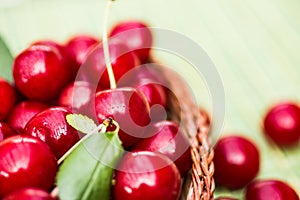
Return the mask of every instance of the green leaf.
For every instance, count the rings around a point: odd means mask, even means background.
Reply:
[[[65,160],[60,167],[57,177],[57,185],[59,189],[59,197],[61,200],[78,199],[82,200],[95,199],[99,199],[103,200],[110,199],[110,194],[113,172],[124,151],[122,147],[117,133],[113,134],[101,134],[97,133],[92,135],[79,145]]]
[[[97,128],[97,126],[93,120],[86,116],[79,114],[68,114],[66,117],[68,124],[77,130],[83,133],[87,134],[93,131]]]
[[[10,52],[8,48],[0,36],[0,77],[1,77],[11,82],[13,81],[12,74],[12,69],[13,57]]]

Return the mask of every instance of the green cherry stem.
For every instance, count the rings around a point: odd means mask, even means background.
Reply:
[[[111,9],[112,5],[114,1],[115,0],[109,0],[107,3],[107,5],[105,11],[104,19],[103,34],[102,40],[103,42],[104,56],[107,69],[110,83],[110,87],[111,89],[115,89],[116,87],[116,82],[112,67],[110,59],[109,47],[108,42],[107,29],[108,19],[109,17],[109,13]]]
[[[92,135],[96,133],[104,134],[105,133],[107,128],[113,121],[111,118],[107,118],[109,119],[105,119],[102,124],[99,125],[93,130],[89,133],[87,134],[79,141],[68,150],[58,161],[58,165],[60,165],[74,150],[75,149],[84,141],[90,137]],[[117,124],[117,128],[119,127]],[[113,123],[116,124],[116,122]]]

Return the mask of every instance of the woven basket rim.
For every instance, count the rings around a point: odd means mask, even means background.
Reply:
[[[170,95],[168,108],[169,107],[171,111],[171,119],[180,123],[190,142],[191,148],[191,155],[193,163],[190,172],[185,176],[180,199],[183,200],[209,200],[213,199],[213,195],[215,188],[215,183],[213,178],[214,172],[214,167],[213,160],[214,152],[208,140],[210,125],[210,117],[206,111],[200,109],[192,99],[186,84],[182,78],[175,72],[169,68],[157,62],[152,62],[158,65],[158,69],[167,80],[169,85],[168,86],[175,94],[174,96]],[[180,96],[180,102],[176,99]]]

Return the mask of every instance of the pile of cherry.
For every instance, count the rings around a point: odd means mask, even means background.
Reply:
[[[159,81],[163,78],[158,70],[153,66],[147,65],[152,43],[152,34],[149,28],[142,22],[132,21],[118,24],[111,32],[108,42],[109,48],[109,56],[115,79],[118,84],[116,88],[110,88],[110,81],[104,55],[104,47],[98,39],[85,35],[76,36],[68,41],[64,46],[52,41],[37,41],[15,57],[12,71],[15,87],[1,79],[0,86],[0,132],[2,141],[0,145],[0,196],[4,199],[23,199],[34,197],[41,199],[52,199],[51,192],[55,187],[55,180],[59,166],[57,162],[68,150],[82,138],[82,134],[67,123],[66,116],[71,113],[78,113],[86,115],[101,124],[104,120],[110,117],[117,121],[120,127],[118,134],[124,148],[132,153],[124,155],[119,164],[123,171],[116,170],[114,176],[113,199],[139,199],[143,198],[150,199],[176,199],[180,196],[181,179],[191,167],[191,159],[188,141],[177,123],[166,119],[166,115],[168,95],[172,92]],[[137,174],[125,169],[139,169],[143,170],[147,168],[147,172]],[[127,30],[134,30],[123,35],[119,33]],[[127,72],[131,77],[121,79]],[[159,105],[159,109],[150,109],[154,105]],[[108,129],[115,129],[112,124]]]
[[[114,27],[110,34],[109,44],[109,54],[115,78],[118,83],[117,88],[111,88],[109,76],[104,56],[104,50],[99,40],[90,36],[76,36],[63,45],[48,40],[35,42],[17,56],[14,61],[13,68],[14,86],[0,78],[0,194],[1,199],[29,199],[33,197],[47,200],[56,199],[50,194],[55,186],[55,180],[58,168],[57,160],[63,156],[69,149],[81,139],[82,135],[66,122],[66,115],[73,113],[80,113],[86,115],[100,123],[112,116],[119,124],[121,129],[118,134],[124,148],[134,153],[125,154],[118,165],[131,170],[115,171],[112,192],[113,199],[154,199],[175,200],[179,198],[181,185],[181,179],[191,167],[191,160],[189,143],[178,124],[168,119],[160,109],[149,109],[156,105],[160,105],[164,110],[168,110],[168,99],[172,92],[166,87],[164,78],[156,68],[147,64],[149,60],[152,41],[152,33],[144,23],[136,21],[134,22],[123,22]],[[247,186],[246,199],[251,200],[285,199],[294,200],[299,199],[295,191],[287,184],[278,180],[269,180],[253,181],[259,170],[259,152],[256,146],[248,139],[238,136],[229,136],[220,139],[215,148],[215,178],[218,184],[233,189],[238,189]],[[298,143],[300,136],[300,108],[296,105],[289,103],[276,106],[266,115],[264,126],[266,134],[278,144],[286,145]],[[138,170],[148,169],[146,173],[131,173],[132,169]],[[129,76],[124,79],[124,75],[130,71]],[[166,166],[157,170],[162,163]],[[218,199],[231,199],[223,197]]]

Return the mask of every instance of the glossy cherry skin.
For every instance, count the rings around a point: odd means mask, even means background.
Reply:
[[[89,115],[93,110],[92,100],[94,100],[96,87],[93,87],[89,82],[83,81],[75,81],[67,86],[62,92],[60,95],[59,100],[59,105],[62,106],[66,107],[71,108],[73,112]]]
[[[35,187],[40,188],[46,190],[50,189],[53,185],[55,180],[56,173],[58,168],[57,163],[55,156],[51,150],[46,144],[39,140],[35,138],[22,134],[24,135],[19,135],[10,137],[6,139],[0,143],[0,158],[1,156],[0,165],[0,196],[4,196],[12,192],[25,187]]]
[[[87,58],[83,65],[85,69],[78,73],[88,74],[84,76],[88,76],[90,81],[95,84],[99,83],[98,86],[103,89],[110,89],[110,83],[104,56],[104,51],[102,43],[93,49]],[[110,59],[116,82],[126,73],[137,65],[138,65],[137,60],[133,53],[128,53],[128,48],[117,40],[108,40],[109,47]]]
[[[279,145],[287,146],[294,145],[298,143],[300,139],[300,108],[297,104],[293,103],[279,103],[271,108],[266,115],[264,119],[264,131],[267,136]]]
[[[258,180],[260,181],[255,181],[248,185],[246,191],[246,200],[295,200],[299,200],[299,197],[294,189],[291,188],[288,184],[283,182],[279,180]]]
[[[44,45],[34,45],[29,48],[25,50],[15,58],[13,66],[13,75],[15,83],[17,87],[24,95],[30,99],[38,100],[43,101],[48,101],[52,100],[58,96],[60,92],[70,80],[68,69],[64,65],[64,61],[62,56],[58,50],[50,46]]]
[[[97,45],[100,42],[96,38],[90,35],[77,35],[70,39],[65,46],[66,50],[73,61],[74,65],[74,70],[77,72],[80,66],[81,66],[88,55],[89,51],[91,50],[93,46]]]
[[[54,198],[50,196],[50,194],[43,190],[36,188],[24,188],[19,190],[18,190],[9,194],[2,199],[3,200],[55,200]]]
[[[110,34],[111,37],[114,37],[120,40],[126,44],[128,48],[136,54],[142,63],[144,63],[148,61],[149,56],[153,41],[153,37],[151,31],[148,27],[147,25],[140,21],[125,21],[116,25],[112,30]]]
[[[16,105],[10,114],[8,118],[7,123],[18,132],[21,133],[23,133],[26,125],[31,118],[40,112],[48,108],[49,106],[43,103],[42,103],[35,101],[23,101]]]
[[[180,175],[178,170],[172,161],[165,156],[161,154],[147,151],[139,151],[131,153],[131,151],[125,155],[122,159],[115,174],[115,184],[113,194],[115,200],[141,200],[139,199],[148,200],[158,199],[169,200],[174,200],[178,199],[181,185]]]
[[[3,139],[7,138],[11,136],[17,135],[17,132],[9,125],[3,122],[0,122],[0,143]]]
[[[49,46],[53,48],[55,48],[59,51],[63,58],[64,63],[64,67],[66,67],[69,73],[70,77],[70,82],[74,80],[76,76],[78,69],[78,68],[75,61],[74,61],[72,56],[70,54],[68,50],[65,46],[63,46],[55,41],[51,40],[40,40],[35,42],[31,45],[44,45]]]
[[[38,138],[48,144],[58,159],[70,148],[77,142],[79,141],[79,134],[74,128],[70,126],[66,120],[66,116],[73,113],[70,110],[64,107],[51,107],[39,113],[32,118],[27,124],[25,128],[25,133],[32,136]]]
[[[162,121],[153,124],[148,128],[145,135],[150,137],[142,139],[138,142],[131,148],[134,150],[145,150],[150,151],[159,152],[169,157],[176,165],[180,172],[183,177],[187,171],[191,168],[192,162],[189,143],[183,132],[179,128],[178,124],[170,121]]]
[[[137,142],[143,136],[145,132],[145,128],[150,122],[149,105],[146,99],[139,91],[132,88],[118,88],[114,89],[101,91],[96,94],[95,103],[95,107],[97,118],[100,124],[102,122],[107,118],[110,117],[114,119],[119,123],[120,127],[119,136],[123,146],[127,148]]]
[[[258,150],[254,143],[247,139],[243,137],[239,136],[228,136],[220,139],[217,143],[215,147],[215,155],[214,159],[215,169],[215,179],[218,184],[226,187],[232,189],[237,189],[241,188],[245,186],[254,179],[257,174],[259,170],[259,162],[260,158]]]
[[[165,88],[167,84],[166,82],[158,71],[156,71],[155,66],[150,65],[148,66],[144,66],[137,67],[128,73],[119,80],[118,85],[120,87],[132,87],[137,89],[143,93],[147,99],[150,106],[151,119],[154,121],[158,121],[165,120],[166,118],[167,99],[168,95]],[[159,104],[160,108],[156,107],[152,107]]]
[[[0,121],[5,120],[8,115],[12,109],[16,101],[17,95],[15,90],[10,83],[5,80],[1,78],[0,79],[0,117]]]

